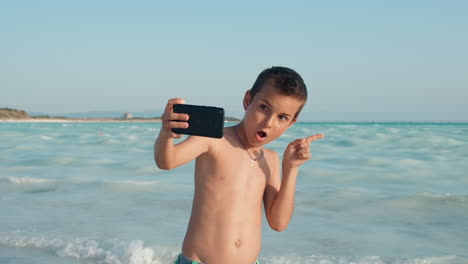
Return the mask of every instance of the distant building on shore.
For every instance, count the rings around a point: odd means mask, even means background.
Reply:
[[[126,119],[132,119],[133,117],[133,115],[131,113],[127,112],[123,114],[123,118]]]

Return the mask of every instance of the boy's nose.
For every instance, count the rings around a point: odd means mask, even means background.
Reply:
[[[271,116],[266,116],[263,122],[264,127],[269,128],[270,128],[273,120],[273,117]]]

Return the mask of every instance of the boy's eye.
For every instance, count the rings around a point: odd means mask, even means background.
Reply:
[[[287,121],[288,120],[287,116],[283,115],[280,115],[279,118],[281,121]]]
[[[260,105],[260,108],[263,110],[268,110],[268,107],[265,105]]]

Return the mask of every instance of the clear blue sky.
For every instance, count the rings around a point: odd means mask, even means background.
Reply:
[[[303,121],[319,120],[370,121],[408,120],[417,121],[468,121],[468,1],[228,1],[26,1],[1,1],[0,9],[0,107],[20,108],[30,112],[62,113],[104,110],[138,111],[163,109],[168,98],[182,97],[192,104],[214,105],[224,107],[229,115],[240,116],[242,112],[241,102],[245,91],[250,88],[259,72],[268,66],[281,65],[293,68],[303,76],[309,89],[310,99],[301,117]]]

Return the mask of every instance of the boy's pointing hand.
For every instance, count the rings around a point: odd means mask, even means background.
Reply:
[[[283,158],[283,167],[295,168],[298,167],[311,158],[310,145],[313,141],[324,138],[324,134],[317,134],[304,138],[295,140],[288,145],[284,153]]]
[[[324,138],[326,136],[323,134],[315,134],[317,135],[313,135],[305,138],[305,140],[309,142],[310,143],[316,140]]]

